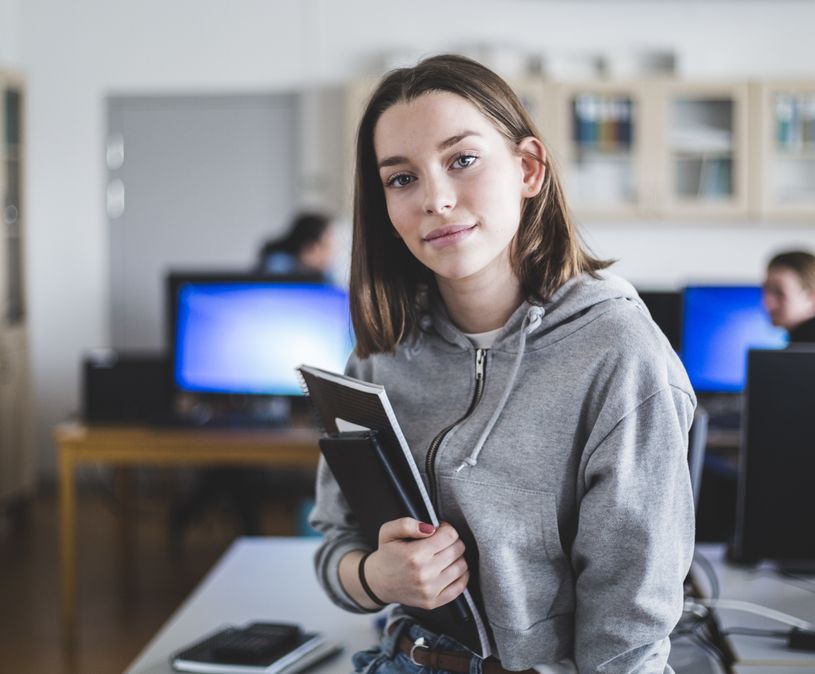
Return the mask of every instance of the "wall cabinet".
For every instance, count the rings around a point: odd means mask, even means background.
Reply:
[[[29,357],[24,282],[24,254],[26,211],[24,198],[25,132],[25,90],[22,78],[0,71],[0,155],[0,206],[2,210],[0,237],[0,508],[9,501],[30,494],[34,487],[36,471]]]
[[[578,216],[599,218],[678,217],[731,217],[747,215],[747,126],[748,90],[746,84],[697,84],[672,81],[604,82],[545,85],[557,102],[557,111],[549,140],[562,166],[561,174],[569,203]]]
[[[616,220],[771,219],[778,216],[815,217],[815,82],[753,82],[741,81],[699,82],[675,80],[552,82],[537,78],[510,81],[548,144],[553,161],[557,165],[570,206],[578,218]],[[374,80],[350,84],[346,100],[349,196],[352,182],[353,137],[359,117]]]
[[[647,85],[638,83],[598,82],[594,83],[562,83],[545,85],[546,97],[555,106],[549,120],[541,119],[539,123],[542,129],[550,128],[552,133],[542,132],[558,165],[567,200],[574,212],[581,216],[607,216],[628,218],[646,215],[654,210],[657,185],[652,180],[654,173],[651,145],[657,110],[653,93]]]
[[[766,218],[813,216],[815,212],[815,81],[803,82],[777,82],[754,83],[751,87],[751,109],[753,116],[751,127],[751,145],[754,149],[751,176],[752,210]]]

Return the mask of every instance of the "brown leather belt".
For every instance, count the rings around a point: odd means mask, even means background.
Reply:
[[[436,649],[429,649],[422,644],[423,639],[419,639],[414,643],[410,638],[403,634],[399,640],[398,646],[401,651],[406,654],[413,663],[419,666],[456,672],[463,674],[469,674],[471,660],[474,655],[459,651],[444,651]],[[522,672],[513,672],[502,667],[500,662],[493,658],[487,658],[482,664],[482,674],[537,674],[534,669],[523,670]]]

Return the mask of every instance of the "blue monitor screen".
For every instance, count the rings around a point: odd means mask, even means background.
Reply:
[[[773,326],[762,302],[762,291],[760,287],[748,286],[719,286],[703,287],[687,287],[684,292],[682,359],[694,390],[710,392],[739,392],[743,390],[746,379],[747,353],[749,349],[768,349],[783,348],[789,339],[785,330]]]
[[[341,289],[321,284],[259,282],[216,282],[212,283],[183,283],[178,291],[175,332],[174,379],[181,390],[200,392],[285,395],[302,395],[295,368],[303,363],[342,373],[353,346],[347,293]]]

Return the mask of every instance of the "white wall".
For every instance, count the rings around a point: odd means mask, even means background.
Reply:
[[[17,67],[21,60],[21,49],[20,0],[0,0],[0,63],[5,67]]]
[[[382,51],[405,50],[418,54],[480,43],[520,45],[544,53],[614,52],[643,47],[673,48],[679,56],[680,71],[685,77],[815,76],[815,2],[785,0],[415,0],[409,4],[366,0],[172,0],[72,0],[0,0],[0,63],[21,64],[29,81],[28,224],[27,274],[41,465],[46,473],[54,470],[54,452],[48,429],[78,408],[80,354],[87,348],[108,343],[107,226],[104,205],[104,99],[110,93],[270,91],[342,82],[365,71]],[[620,257],[619,271],[634,281],[654,287],[674,287],[689,279],[756,281],[769,251],[794,241],[815,248],[813,227],[785,229],[711,223],[627,227],[607,224],[587,226],[587,237],[599,255]]]

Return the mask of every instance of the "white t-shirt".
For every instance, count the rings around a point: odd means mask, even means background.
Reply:
[[[489,349],[494,342],[498,334],[503,328],[499,328],[494,330],[480,333],[463,333],[474,345],[478,349]]]

